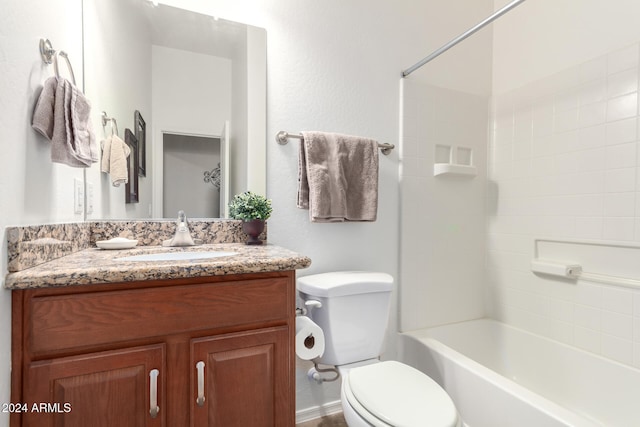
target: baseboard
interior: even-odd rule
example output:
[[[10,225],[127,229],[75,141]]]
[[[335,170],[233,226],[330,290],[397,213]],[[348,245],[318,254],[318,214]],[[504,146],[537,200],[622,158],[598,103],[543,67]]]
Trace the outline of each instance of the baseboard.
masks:
[[[308,421],[337,413],[342,412],[341,400],[336,401],[327,403],[321,406],[317,406],[305,409],[300,410],[296,412],[296,424],[301,423]]]

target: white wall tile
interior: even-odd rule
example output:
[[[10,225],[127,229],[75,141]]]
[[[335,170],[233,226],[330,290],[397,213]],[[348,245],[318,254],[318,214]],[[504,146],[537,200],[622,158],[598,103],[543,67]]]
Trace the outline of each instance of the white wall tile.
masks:
[[[578,149],[584,149],[601,147],[606,145],[606,124],[600,124],[602,125],[591,126],[584,128],[578,130]]]
[[[626,193],[610,193],[605,195],[604,204],[604,215],[608,217],[634,217],[636,206],[635,197],[635,193],[631,192]]]
[[[576,286],[576,296],[575,303],[580,304],[595,308],[601,308],[602,292],[602,288],[600,285],[596,285],[587,283],[578,283]]]
[[[635,191],[636,183],[636,168],[625,168],[621,169],[607,170],[605,174],[604,190],[607,192],[628,192]]]
[[[606,152],[605,148],[598,148],[594,149],[590,149],[572,153],[575,157],[577,165],[577,172],[584,172],[601,170],[604,168],[603,159],[606,158]]]
[[[605,218],[603,224],[603,238],[607,240],[612,240],[627,241],[634,240],[635,236],[634,232],[635,228],[635,218]]]
[[[586,127],[593,126],[604,123],[606,119],[606,110],[607,106],[606,102],[599,102],[595,103],[589,104],[580,107],[578,113],[578,127]]]
[[[623,363],[631,365],[633,362],[633,344],[631,341],[625,340],[606,334],[602,334],[601,343],[602,355],[604,356]]]
[[[637,115],[637,93],[634,93],[610,99],[607,104],[607,120],[612,121],[626,119]]]
[[[579,105],[592,104],[592,103],[605,101],[607,97],[607,80],[603,78],[599,79],[593,80],[583,85],[579,88]]]
[[[606,124],[606,143],[610,145],[635,141],[637,137],[637,120],[636,116],[631,118],[609,123]]]
[[[555,340],[562,342],[569,345],[573,345],[574,341],[574,333],[573,324],[568,322],[556,321],[552,319],[549,322],[549,330],[548,337]]]
[[[583,328],[587,328],[596,331],[601,331],[602,311],[598,309],[580,304],[576,304],[574,310],[574,324]]]
[[[583,328],[575,325],[574,330],[574,344],[578,347],[583,349],[597,354],[601,354],[601,334],[598,332],[591,329]]]
[[[603,232],[603,217],[579,217],[575,219],[576,225],[575,237],[581,239],[601,239]]]
[[[534,106],[532,113],[532,136],[535,138],[552,135],[553,129],[553,105],[543,104]]]
[[[607,81],[607,97],[612,98],[638,91],[638,67],[630,69],[624,71],[609,75]]]
[[[571,108],[573,109],[556,111],[554,118],[554,132],[559,133],[577,129],[578,125],[578,108]],[[621,115],[629,110],[628,102],[625,103],[618,101],[616,105],[615,113]]]
[[[513,119],[503,119],[503,135],[494,139],[502,143],[489,160],[489,169],[493,171],[488,208],[488,240],[493,242],[486,250],[493,292],[486,294],[494,316],[504,321],[624,363],[640,366],[640,291],[580,280],[576,284],[531,274],[528,270],[532,252],[525,242],[542,237],[616,241],[640,241],[640,121],[638,117],[638,100],[640,47],[637,43],[522,87],[511,99],[518,99],[519,110],[511,110],[504,104],[502,115]],[[520,244],[508,236],[518,236]],[[540,94],[536,100],[531,93]]]
[[[636,167],[636,142],[630,142],[632,143],[620,144],[606,147],[606,158],[605,165],[607,169],[627,168]]]
[[[569,302],[555,299],[551,299],[549,302],[549,314],[551,318],[561,321],[565,322],[570,323],[574,321],[574,311],[575,305]]]
[[[634,303],[633,313],[635,317],[640,317],[640,291],[635,290],[633,297],[633,305]]]
[[[603,288],[602,293],[602,308],[606,310],[612,311],[620,314],[631,315],[633,314],[633,299],[634,295],[631,290],[608,286]]]
[[[628,340],[632,340],[633,336],[633,320],[632,316],[619,314],[605,310],[602,310],[601,323],[601,328],[602,332],[611,335]]]

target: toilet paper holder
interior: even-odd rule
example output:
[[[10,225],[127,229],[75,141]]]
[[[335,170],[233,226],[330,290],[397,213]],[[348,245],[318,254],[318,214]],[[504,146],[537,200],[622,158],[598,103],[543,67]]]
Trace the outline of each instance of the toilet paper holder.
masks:
[[[296,310],[296,316],[302,316],[307,315],[307,314],[309,310],[307,307],[312,308],[318,308],[322,307],[322,303],[320,301],[314,300],[306,300],[304,303],[306,307],[297,307]]]

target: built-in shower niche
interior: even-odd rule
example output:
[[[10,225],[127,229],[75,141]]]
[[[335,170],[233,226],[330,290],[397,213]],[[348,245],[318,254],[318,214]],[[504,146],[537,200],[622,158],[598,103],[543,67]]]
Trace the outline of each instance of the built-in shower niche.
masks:
[[[434,176],[448,175],[451,176],[476,177],[477,173],[477,169],[473,164],[473,149],[463,146],[435,144],[435,151]]]

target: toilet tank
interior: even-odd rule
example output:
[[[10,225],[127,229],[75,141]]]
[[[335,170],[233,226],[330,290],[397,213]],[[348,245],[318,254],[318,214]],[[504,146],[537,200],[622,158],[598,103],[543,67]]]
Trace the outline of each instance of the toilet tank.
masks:
[[[306,276],[298,278],[297,285],[300,297],[305,301],[316,300],[322,303],[321,307],[308,306],[308,316],[323,329],[325,337],[325,352],[317,362],[330,365],[343,365],[365,360],[377,358],[380,354],[386,331],[389,316],[390,298],[393,285],[393,277],[387,273],[356,271],[347,271],[343,272],[333,272]]]

